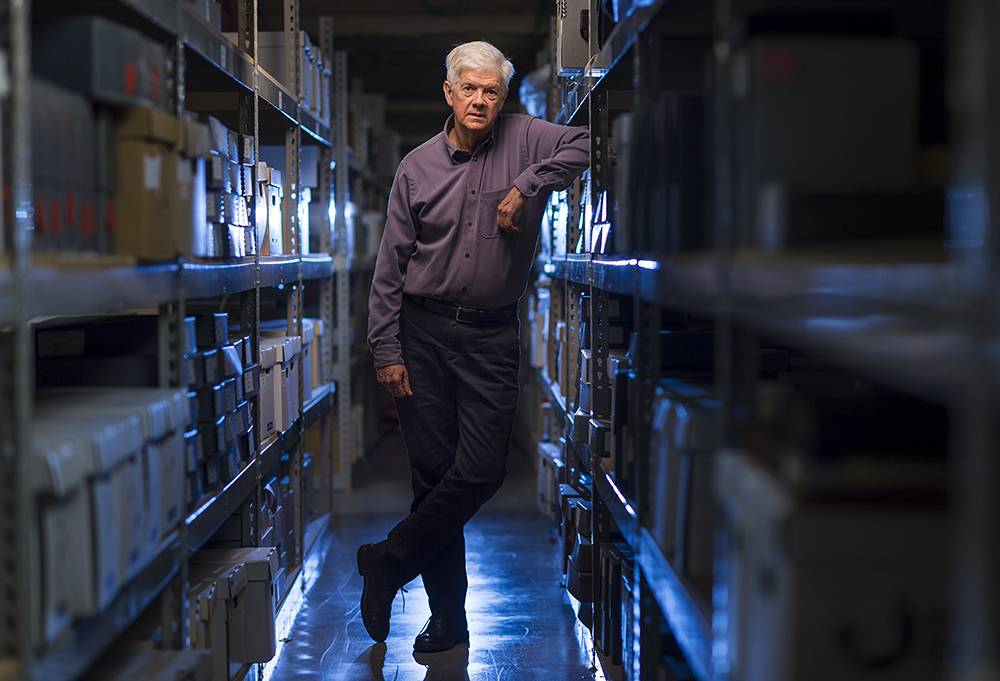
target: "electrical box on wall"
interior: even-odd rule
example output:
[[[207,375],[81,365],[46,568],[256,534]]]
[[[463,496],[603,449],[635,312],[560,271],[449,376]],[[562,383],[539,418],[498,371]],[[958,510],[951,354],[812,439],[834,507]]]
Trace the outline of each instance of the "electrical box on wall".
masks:
[[[590,8],[590,0],[556,0],[556,42],[557,72],[559,76],[572,76],[582,74],[590,58],[589,33],[590,20],[589,16]]]

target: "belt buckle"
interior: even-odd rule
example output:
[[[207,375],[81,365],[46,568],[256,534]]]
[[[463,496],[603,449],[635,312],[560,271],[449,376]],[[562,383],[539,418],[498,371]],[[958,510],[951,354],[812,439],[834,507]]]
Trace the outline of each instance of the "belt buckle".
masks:
[[[462,319],[462,311],[467,309],[461,306],[457,306],[455,316],[455,321],[458,323],[469,324],[474,323],[471,321],[466,321]]]

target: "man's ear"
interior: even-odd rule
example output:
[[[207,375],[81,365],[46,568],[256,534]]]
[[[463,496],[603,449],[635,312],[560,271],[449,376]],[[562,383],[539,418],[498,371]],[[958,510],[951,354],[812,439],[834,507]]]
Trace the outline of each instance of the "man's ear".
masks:
[[[445,97],[445,99],[449,107],[453,107],[453,91],[451,85],[446,79],[443,84],[443,90]]]

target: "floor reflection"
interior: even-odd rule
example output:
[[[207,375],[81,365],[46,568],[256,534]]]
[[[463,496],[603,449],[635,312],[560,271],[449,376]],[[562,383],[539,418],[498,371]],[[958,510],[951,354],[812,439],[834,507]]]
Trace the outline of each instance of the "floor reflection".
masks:
[[[547,522],[534,511],[534,481],[514,475],[501,492],[466,529],[470,593],[467,605],[471,643],[442,653],[414,654],[411,645],[429,616],[426,596],[419,578],[409,585],[404,608],[401,596],[394,601],[391,633],[386,643],[373,645],[364,630],[357,607],[362,584],[353,563],[357,545],[387,533],[408,505],[408,483],[405,460],[397,442],[392,442],[371,463],[373,470],[370,483],[360,474],[354,492],[339,499],[332,529],[333,542],[320,576],[303,597],[302,606],[268,681],[568,681],[593,678],[587,653],[581,649],[574,633],[574,617],[564,600],[555,548]],[[397,479],[385,480],[386,470]]]

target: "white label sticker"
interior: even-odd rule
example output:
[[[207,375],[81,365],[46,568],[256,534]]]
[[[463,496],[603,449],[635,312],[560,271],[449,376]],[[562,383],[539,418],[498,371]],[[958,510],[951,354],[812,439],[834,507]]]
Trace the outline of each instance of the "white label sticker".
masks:
[[[159,190],[161,183],[161,157],[157,155],[145,155],[143,161],[144,188],[148,190]]]
[[[220,44],[219,49],[219,53],[220,65],[226,68],[226,48],[225,44]]]

